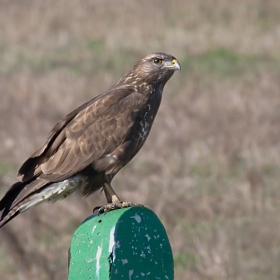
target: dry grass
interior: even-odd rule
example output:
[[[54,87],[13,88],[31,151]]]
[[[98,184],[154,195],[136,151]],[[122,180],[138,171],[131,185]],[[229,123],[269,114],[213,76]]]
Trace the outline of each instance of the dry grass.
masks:
[[[0,14],[0,142],[0,178],[2,182],[1,196],[14,180],[17,168],[30,154],[44,142],[48,132],[57,120],[83,102],[105,90],[126,72],[143,54],[154,51],[164,51],[174,54],[182,64],[182,72],[171,79],[166,88],[162,105],[151,134],[145,146],[133,161],[118,174],[113,183],[121,197],[144,204],[154,210],[166,226],[174,252],[176,279],[213,280],[228,279],[243,280],[280,279],[280,194],[279,189],[280,141],[280,100],[279,95],[280,55],[280,4],[273,0],[201,1],[171,1],[163,0],[134,2],[122,1],[80,1],[2,0]],[[105,202],[103,195],[97,194],[84,200],[75,195],[50,207],[41,205],[21,215],[1,230],[0,270],[2,279],[67,279],[67,252],[72,232],[90,212],[93,206]]]

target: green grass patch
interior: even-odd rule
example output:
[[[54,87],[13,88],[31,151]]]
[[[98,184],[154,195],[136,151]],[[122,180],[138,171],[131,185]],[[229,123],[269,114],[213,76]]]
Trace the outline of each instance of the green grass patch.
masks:
[[[10,50],[8,46],[1,45],[0,50],[0,73],[4,74],[13,74],[20,71],[24,68],[30,68],[36,75],[43,74],[56,70],[61,69],[75,73],[79,75],[86,75],[94,73],[97,69],[98,71],[125,72],[132,66],[132,61],[136,62],[134,58],[143,55],[131,50],[121,49],[108,57],[104,43],[100,41],[88,40],[76,45],[69,47],[54,49],[50,52],[40,53],[21,48]],[[262,56],[240,53],[237,52],[232,49],[221,48],[215,47],[198,56],[186,56],[179,59],[182,66],[182,70],[186,73],[192,73],[201,76],[213,78],[240,78],[240,76],[256,75],[258,73],[269,70],[275,71],[279,71],[280,61],[280,57]],[[8,65],[4,61],[9,61]]]
[[[175,267],[182,267],[187,268],[189,269],[194,268],[197,266],[199,257],[195,254],[190,252],[185,252],[181,251],[175,255],[174,258],[174,263]]]
[[[12,172],[16,172],[16,171],[18,167],[18,165],[14,163],[10,162],[2,162],[4,163],[0,163],[0,175],[5,175]]]
[[[200,75],[207,75],[211,77],[222,78],[228,77],[231,78],[239,78],[242,76],[255,75],[268,69],[272,70],[279,71],[280,62],[279,58],[268,56],[259,56],[247,53],[238,53],[232,49],[222,48],[215,47],[202,54],[197,56],[187,57],[180,59],[182,66],[183,71],[196,73]]]
[[[11,75],[20,72],[24,69],[29,69],[36,75],[43,75],[53,71],[60,70],[71,72],[78,75],[90,75],[97,71],[110,71],[110,73],[119,72],[126,73],[135,62],[135,57],[141,57],[141,54],[137,54],[133,51],[122,49],[112,55],[108,56],[104,43],[100,41],[87,40],[76,45],[56,49],[46,52],[39,52],[33,51],[19,47],[15,49],[9,49],[9,46],[0,45],[0,73]]]
[[[106,50],[104,42],[100,41],[93,40],[89,40],[87,43],[87,46],[89,50],[95,53],[100,53],[98,54],[107,53],[105,52]]]

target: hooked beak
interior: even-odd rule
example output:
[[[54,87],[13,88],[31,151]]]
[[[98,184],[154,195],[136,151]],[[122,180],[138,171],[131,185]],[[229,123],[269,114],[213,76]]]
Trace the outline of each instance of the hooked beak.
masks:
[[[166,62],[167,63],[163,66],[166,68],[167,68],[171,70],[178,71],[176,70],[180,71],[181,69],[181,67],[178,61],[176,61],[178,60],[174,58],[170,63],[170,61]]]

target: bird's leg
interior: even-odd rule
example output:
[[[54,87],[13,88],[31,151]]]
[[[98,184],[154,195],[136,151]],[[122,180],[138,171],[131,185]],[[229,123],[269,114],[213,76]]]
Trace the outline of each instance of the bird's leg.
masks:
[[[120,200],[116,193],[115,192],[110,184],[110,183],[105,182],[107,183],[104,183],[103,188],[106,198],[108,203],[116,203],[120,202]]]
[[[142,205],[129,202],[125,202],[121,201],[109,183],[105,182],[107,183],[104,183],[103,188],[108,204],[104,206],[94,208],[94,211],[98,209],[98,213],[105,213],[114,210],[128,207],[135,206],[142,206]]]

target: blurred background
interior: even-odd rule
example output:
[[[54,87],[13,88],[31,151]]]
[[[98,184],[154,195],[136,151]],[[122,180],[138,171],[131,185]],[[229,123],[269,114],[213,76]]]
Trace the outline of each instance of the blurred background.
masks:
[[[161,51],[170,53],[178,59],[182,67],[181,73],[176,73],[166,86],[161,107],[148,140],[136,158],[115,177],[113,185],[122,199],[144,204],[155,212],[166,227],[174,253],[175,279],[214,280],[230,279],[245,280],[280,279],[280,174],[279,170],[280,160],[280,2],[273,0],[195,0],[114,1],[94,0],[0,0],[0,165],[1,197],[15,180],[17,171],[23,161],[45,142],[48,132],[58,120],[81,104],[107,89],[126,73],[146,53]],[[40,205],[19,216],[0,231],[0,279],[67,279],[68,250],[72,234],[78,225],[91,213],[94,206],[105,203],[105,196],[99,192],[85,199],[75,195],[53,205]]]

